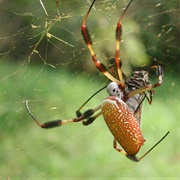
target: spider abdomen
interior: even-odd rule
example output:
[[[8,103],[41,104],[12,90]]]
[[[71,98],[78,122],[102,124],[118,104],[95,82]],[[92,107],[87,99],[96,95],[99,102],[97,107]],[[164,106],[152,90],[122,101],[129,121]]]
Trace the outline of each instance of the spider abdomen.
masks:
[[[103,116],[108,127],[111,132],[116,140],[126,152],[128,155],[132,156],[138,153],[138,152],[140,148],[143,144],[145,140],[142,134],[138,123],[136,119],[131,111],[125,103],[120,99],[116,97],[112,96],[109,97],[103,101],[101,107]]]

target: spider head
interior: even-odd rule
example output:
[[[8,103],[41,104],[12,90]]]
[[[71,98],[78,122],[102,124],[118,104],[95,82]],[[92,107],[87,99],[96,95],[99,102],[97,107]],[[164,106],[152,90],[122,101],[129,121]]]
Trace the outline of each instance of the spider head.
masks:
[[[106,89],[107,89],[107,91],[110,96],[114,96],[120,98],[118,99],[123,99],[124,95],[123,90],[114,82],[113,82],[109,83],[109,84]]]

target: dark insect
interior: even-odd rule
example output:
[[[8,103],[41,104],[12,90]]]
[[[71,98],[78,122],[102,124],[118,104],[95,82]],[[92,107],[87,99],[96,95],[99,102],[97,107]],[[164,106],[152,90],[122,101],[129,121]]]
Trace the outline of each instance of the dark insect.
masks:
[[[28,99],[26,102],[26,106],[27,110],[36,123],[42,128],[49,129],[49,128],[58,127],[65,124],[73,122],[79,122],[81,121],[83,125],[89,125],[102,114],[109,129],[114,136],[114,140],[113,144],[115,149],[125,155],[130,159],[136,162],[140,161],[143,158],[163,140],[169,133],[168,131],[152,148],[139,158],[136,155],[145,141],[145,140],[140,129],[141,112],[142,102],[144,101],[145,97],[151,105],[153,93],[155,92],[152,89],[157,87],[161,85],[163,76],[162,68],[159,66],[152,66],[149,68],[155,70],[158,78],[158,82],[152,85],[149,80],[148,70],[134,71],[131,77],[127,78],[123,73],[121,69],[121,63],[119,55],[120,51],[120,46],[122,30],[122,21],[125,14],[128,8],[133,0],[130,1],[126,7],[117,23],[116,30],[116,47],[114,59],[118,76],[118,78],[114,77],[106,68],[103,64],[98,61],[92,45],[92,40],[90,35],[86,26],[86,22],[90,12],[96,0],[94,0],[85,16],[81,25],[81,29],[84,40],[88,47],[92,57],[94,63],[98,70],[106,76],[111,82],[107,87],[104,87],[91,96],[76,112],[77,117],[72,119],[64,120],[58,119],[60,120],[49,121],[42,124],[36,119],[30,110],[28,106]],[[103,100],[102,104],[93,109],[90,109],[82,113],[80,111],[90,99],[94,97],[97,93],[106,88],[110,96]],[[117,148],[117,141],[122,148],[123,149]]]

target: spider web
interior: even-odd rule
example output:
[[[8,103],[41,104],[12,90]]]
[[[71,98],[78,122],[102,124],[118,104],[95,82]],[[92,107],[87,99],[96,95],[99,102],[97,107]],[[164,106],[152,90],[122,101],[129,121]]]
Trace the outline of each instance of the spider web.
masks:
[[[34,177],[52,178],[56,177],[63,178],[96,178],[100,177],[113,178],[152,177],[167,177],[179,177],[178,171],[179,159],[177,144],[179,137],[178,129],[179,107],[179,70],[180,66],[179,59],[179,4],[176,0],[134,1],[128,10],[123,20],[123,30],[121,46],[122,71],[129,76],[133,70],[141,67],[160,64],[164,71],[164,81],[162,87],[157,88],[152,107],[145,103],[143,113],[142,126],[146,141],[145,153],[167,130],[171,130],[171,135],[151,155],[152,159],[144,160],[139,168],[111,148],[112,137],[101,117],[89,127],[84,127],[79,123],[74,123],[60,128],[45,131],[39,128],[32,120],[26,110],[24,104],[25,100],[30,99],[30,108],[35,115],[42,123],[46,121],[60,118],[65,119],[75,117],[75,111],[96,91],[107,84],[108,80],[98,72],[91,60],[90,54],[81,34],[80,27],[82,20],[92,1],[75,0],[57,1],[5,1],[1,0],[0,7],[1,26],[0,31],[0,112],[1,126],[0,139],[1,143],[0,158],[0,177],[17,178]],[[89,16],[87,23],[93,42],[93,46],[98,59],[107,66],[110,58],[114,57],[115,49],[115,28],[121,14],[128,1],[122,0],[97,0]],[[97,107],[108,94],[103,91],[90,101],[85,109]],[[171,170],[166,172],[167,166],[161,166],[162,159],[171,165]],[[150,166],[141,166],[148,161]],[[124,172],[118,174],[122,167]],[[157,158],[161,160],[155,162]]]

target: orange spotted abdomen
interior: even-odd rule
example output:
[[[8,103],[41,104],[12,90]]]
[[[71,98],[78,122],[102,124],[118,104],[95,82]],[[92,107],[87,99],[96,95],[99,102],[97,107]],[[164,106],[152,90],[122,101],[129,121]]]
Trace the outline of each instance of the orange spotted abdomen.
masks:
[[[103,101],[101,107],[103,116],[108,127],[111,132],[116,140],[126,152],[127,154],[132,156],[138,153],[138,152],[140,148],[143,144],[145,140],[144,139],[141,132],[138,122],[131,111],[128,107],[125,102],[118,98],[113,96],[109,97]]]

